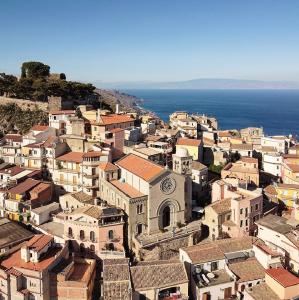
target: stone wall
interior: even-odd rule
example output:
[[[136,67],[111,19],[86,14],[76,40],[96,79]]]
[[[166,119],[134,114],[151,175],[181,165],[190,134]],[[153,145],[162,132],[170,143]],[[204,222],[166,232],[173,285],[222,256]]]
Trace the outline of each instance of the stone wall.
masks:
[[[36,109],[36,107],[44,111],[48,111],[48,103],[46,102],[34,101],[23,99],[10,98],[6,97],[0,96],[0,105],[13,104],[17,104],[20,108],[24,110],[28,109],[32,110]]]

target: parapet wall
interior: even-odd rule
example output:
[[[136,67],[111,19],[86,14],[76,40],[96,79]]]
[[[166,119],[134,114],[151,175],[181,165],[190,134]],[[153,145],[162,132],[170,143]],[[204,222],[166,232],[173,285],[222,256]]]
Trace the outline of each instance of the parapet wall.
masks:
[[[46,102],[34,101],[23,99],[12,98],[0,96],[0,105],[13,104],[17,104],[20,108],[24,110],[28,109],[32,110],[36,109],[36,107],[44,111],[48,111],[48,103]]]

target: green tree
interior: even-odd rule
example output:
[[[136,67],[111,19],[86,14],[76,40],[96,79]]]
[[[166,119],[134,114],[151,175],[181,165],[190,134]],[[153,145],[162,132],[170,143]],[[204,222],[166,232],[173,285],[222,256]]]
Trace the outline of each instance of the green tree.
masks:
[[[15,84],[17,81],[17,77],[16,77],[12,75],[8,75],[4,73],[0,73],[0,96],[9,96],[9,94],[12,90],[12,88]]]
[[[29,62],[25,62],[22,64],[21,71],[21,77],[24,78],[29,78],[34,79],[48,77],[50,74],[50,66],[44,64],[40,62],[31,61]]]

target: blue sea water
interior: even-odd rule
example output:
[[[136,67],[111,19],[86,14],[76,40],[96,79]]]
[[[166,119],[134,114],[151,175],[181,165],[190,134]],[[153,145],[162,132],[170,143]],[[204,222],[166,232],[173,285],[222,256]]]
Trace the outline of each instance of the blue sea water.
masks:
[[[211,115],[217,118],[220,129],[239,129],[251,126],[263,127],[266,134],[270,135],[291,134],[299,136],[299,90],[162,90],[145,90],[126,90],[125,92],[136,96],[144,100],[143,107],[154,112],[165,121],[169,121],[169,114],[175,111],[186,111],[190,113],[196,113]]]

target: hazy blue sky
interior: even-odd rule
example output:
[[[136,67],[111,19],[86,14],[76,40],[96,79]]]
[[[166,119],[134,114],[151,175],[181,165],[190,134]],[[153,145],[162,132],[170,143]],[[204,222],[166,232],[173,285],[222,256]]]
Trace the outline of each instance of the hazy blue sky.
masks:
[[[146,80],[183,80],[197,78],[230,78],[276,80],[299,80],[299,0],[293,0],[193,0],[81,0],[0,0],[1,19],[0,32],[0,71],[18,74],[21,63],[28,60],[38,60],[50,65],[53,72],[65,72],[69,78],[79,80],[127,81]]]

